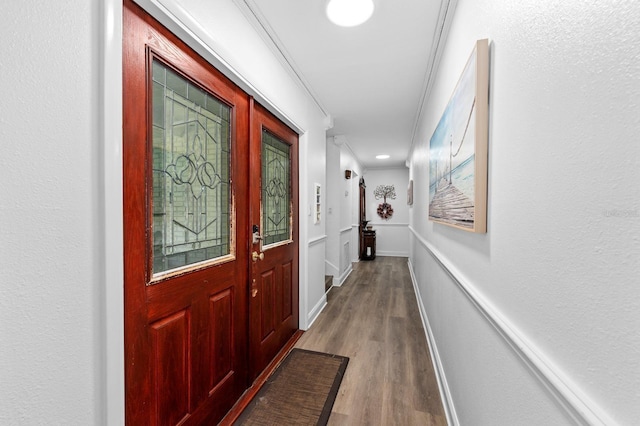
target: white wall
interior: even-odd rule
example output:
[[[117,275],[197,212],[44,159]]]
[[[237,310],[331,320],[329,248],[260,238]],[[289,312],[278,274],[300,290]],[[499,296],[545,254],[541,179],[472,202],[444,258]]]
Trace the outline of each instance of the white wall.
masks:
[[[357,262],[359,257],[358,252],[359,234],[358,236],[359,216],[359,181],[363,173],[362,167],[358,160],[351,149],[345,136],[336,136],[334,141],[340,148],[340,173],[342,173],[341,183],[339,187],[340,207],[340,275],[338,282],[341,284],[352,270],[352,262]],[[344,179],[344,170],[352,170],[352,175],[350,179]]]
[[[460,424],[486,425],[503,424],[529,425],[578,423],[635,424],[640,417],[640,285],[640,196],[640,147],[637,136],[640,131],[640,31],[640,3],[636,1],[563,2],[515,2],[507,0],[459,0],[435,80],[424,109],[411,162],[411,177],[414,181],[414,207],[410,213],[412,240],[410,257],[422,307],[426,313],[445,390]],[[491,38],[488,234],[475,235],[427,221],[428,142],[475,42],[477,38]]]
[[[100,28],[98,3],[80,0],[58,3],[30,0],[3,4],[3,23],[0,27],[0,85],[4,100],[0,104],[0,137],[5,151],[0,158],[2,182],[0,186],[0,289],[0,425],[28,425],[58,423],[81,425],[97,424],[102,417],[103,370],[101,304],[103,277],[102,227],[99,215],[101,168],[99,158],[99,62],[96,28]]]
[[[327,139],[327,240],[326,256],[327,274],[334,276],[334,285],[340,286],[352,270],[352,263],[358,259],[359,180],[362,175],[362,167],[350,148],[345,136],[340,135]],[[352,174],[350,180],[345,177],[345,170],[351,170]]]
[[[367,169],[364,175],[366,186],[367,219],[376,231],[376,255],[383,256],[392,256],[409,257],[409,211],[410,207],[407,203],[407,191],[409,179],[409,168],[390,168],[388,169]],[[393,215],[387,219],[381,218],[377,213],[378,205],[384,203],[383,199],[375,200],[374,191],[380,185],[394,185],[396,193],[396,200],[387,199],[387,203],[393,207]]]
[[[344,179],[344,170],[340,169],[340,147],[334,143],[334,137],[328,137],[326,143],[327,157],[326,166],[326,180],[327,184],[324,190],[326,203],[326,226],[327,240],[325,254],[325,273],[336,278],[340,276],[340,240],[341,202],[344,197],[342,193],[342,182]]]

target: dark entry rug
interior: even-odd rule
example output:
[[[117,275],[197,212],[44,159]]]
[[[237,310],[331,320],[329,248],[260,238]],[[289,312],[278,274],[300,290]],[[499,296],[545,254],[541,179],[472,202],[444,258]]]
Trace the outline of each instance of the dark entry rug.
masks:
[[[287,356],[273,373],[236,421],[234,425],[326,425],[348,363],[349,358],[341,356],[305,350],[294,348]]]

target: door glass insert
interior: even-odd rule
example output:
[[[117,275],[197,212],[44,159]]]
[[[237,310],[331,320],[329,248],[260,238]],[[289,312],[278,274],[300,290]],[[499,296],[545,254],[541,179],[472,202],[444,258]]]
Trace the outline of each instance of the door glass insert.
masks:
[[[152,148],[153,174],[151,207],[152,211],[152,243],[153,275],[231,254],[230,136],[230,107],[181,76],[154,58],[152,70],[153,88],[152,95],[153,137]]]
[[[263,227],[263,243],[266,245],[291,240],[291,188],[290,177],[291,173],[290,156],[290,146],[267,131],[263,129],[262,134],[262,192],[261,203]]]

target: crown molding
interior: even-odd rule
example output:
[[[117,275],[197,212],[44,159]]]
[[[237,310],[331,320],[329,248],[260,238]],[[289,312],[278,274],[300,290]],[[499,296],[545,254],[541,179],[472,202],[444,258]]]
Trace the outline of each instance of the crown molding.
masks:
[[[303,89],[325,117],[325,126],[327,130],[333,127],[333,120],[331,116],[317,94],[312,87],[287,50],[275,31],[271,26],[257,4],[252,0],[232,0],[241,11],[275,56],[297,84]]]
[[[423,117],[424,112],[425,102],[431,91],[435,78],[447,35],[449,31],[457,3],[457,0],[442,0],[437,23],[429,56],[429,61],[423,82],[421,93],[422,93],[417,106],[411,138],[411,145],[409,149],[407,161],[411,158],[417,142],[416,139],[419,125]]]

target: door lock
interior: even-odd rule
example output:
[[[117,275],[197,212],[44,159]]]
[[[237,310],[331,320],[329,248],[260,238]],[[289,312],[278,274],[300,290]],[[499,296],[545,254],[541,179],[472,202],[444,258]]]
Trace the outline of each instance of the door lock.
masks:
[[[254,278],[252,281],[251,297],[254,298],[255,298],[258,292],[256,281]]]
[[[254,224],[252,227],[252,232],[253,238],[252,243],[255,244],[259,243],[262,239],[263,238],[260,234],[259,226]]]

